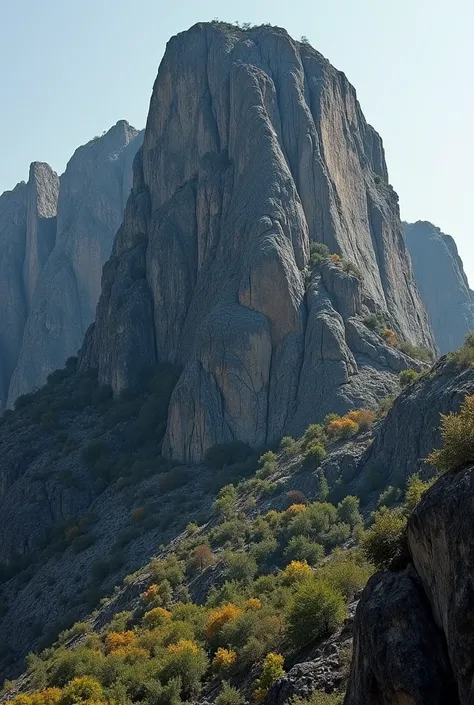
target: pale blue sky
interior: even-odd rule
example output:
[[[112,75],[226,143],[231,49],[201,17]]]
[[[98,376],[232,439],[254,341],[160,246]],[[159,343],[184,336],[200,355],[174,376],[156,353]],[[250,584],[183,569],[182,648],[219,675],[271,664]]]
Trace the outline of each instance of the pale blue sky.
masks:
[[[364,113],[384,139],[391,182],[399,193],[402,215],[406,220],[428,219],[455,237],[472,283],[474,279],[472,168],[474,161],[472,119],[474,106],[473,75],[473,44],[474,12],[472,0],[283,0],[240,0],[236,3],[215,0],[164,2],[160,0],[0,0],[0,192],[13,187],[18,180],[26,179],[31,160],[45,160],[61,173],[74,149],[124,117],[137,127],[144,127],[153,82],[168,38],[198,21],[218,19],[280,24],[297,38],[303,35],[355,84]]]

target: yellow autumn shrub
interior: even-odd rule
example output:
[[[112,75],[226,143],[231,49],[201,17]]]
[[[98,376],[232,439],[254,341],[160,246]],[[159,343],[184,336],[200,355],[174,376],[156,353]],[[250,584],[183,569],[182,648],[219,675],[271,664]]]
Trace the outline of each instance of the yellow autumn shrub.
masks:
[[[142,621],[142,625],[148,629],[154,629],[158,627],[162,626],[170,621],[172,616],[171,612],[161,607],[156,607],[146,613],[143,617]]]
[[[229,671],[235,664],[237,660],[237,653],[233,650],[228,649],[219,647],[217,650],[212,662],[212,666],[214,670],[222,672]]]
[[[290,584],[304,580],[312,576],[313,571],[306,561],[302,561],[292,560],[286,567],[283,572],[284,583]]]
[[[235,619],[241,614],[242,610],[233,603],[228,603],[212,609],[206,621],[206,634],[209,639],[213,639],[217,636],[224,625]]]

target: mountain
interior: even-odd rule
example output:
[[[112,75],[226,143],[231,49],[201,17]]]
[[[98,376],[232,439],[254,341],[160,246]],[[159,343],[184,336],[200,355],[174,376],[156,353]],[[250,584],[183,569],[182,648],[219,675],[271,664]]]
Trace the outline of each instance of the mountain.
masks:
[[[404,228],[405,239],[410,254],[417,286],[426,308],[437,346],[442,354],[457,349],[464,341],[466,334],[474,330],[474,293],[470,288],[454,239],[429,222],[420,221],[411,224],[405,223]]]
[[[12,405],[18,396],[44,384],[49,373],[62,366],[68,357],[77,353],[87,328],[93,320],[100,291],[101,270],[110,253],[116,231],[121,221],[131,184],[132,162],[143,136],[124,121],[120,121],[106,133],[78,149],[68,163],[65,173],[59,178],[47,164],[35,163],[31,165],[28,183],[19,184],[15,189],[0,196],[0,257],[2,272],[2,309],[0,325],[0,410]]]
[[[414,673],[419,643],[432,645],[432,658],[420,661],[431,696],[451,702],[454,669],[431,605],[429,563],[435,559],[455,585],[459,554],[451,571],[444,545],[456,501],[435,522],[436,554],[428,558],[430,529],[421,529],[415,540],[426,550],[418,560],[409,529],[409,555],[403,541],[406,519],[437,472],[425,457],[440,444],[439,415],[457,411],[474,389],[474,348],[469,342],[458,352],[428,366],[435,347],[425,308],[418,294],[393,189],[389,186],[381,139],[365,121],[351,84],[316,51],[275,26],[241,27],[215,22],[197,25],[170,40],[153,90],[145,135],[122,123],[76,152],[60,182],[46,165],[35,165],[29,182],[2,196],[0,258],[10,298],[17,291],[24,318],[15,317],[12,304],[4,308],[6,340],[2,366],[11,371],[10,400],[23,391],[0,419],[0,674],[9,678],[0,697],[17,705],[68,705],[79,702],[172,705],[188,702],[240,705],[252,699],[271,705],[287,705],[296,695],[329,705],[340,705],[348,678],[354,619],[355,639],[348,693],[349,703],[408,702],[386,643],[410,644],[403,675]],[[129,190],[132,160],[133,184],[99,287],[100,263]],[[94,302],[98,308],[76,359],[69,352],[92,319]],[[440,498],[449,483],[442,477],[424,496]],[[48,376],[31,392],[30,369]],[[456,642],[464,638],[454,609],[452,623]],[[468,580],[457,595],[463,605],[469,602]],[[457,662],[459,673],[468,662],[464,650]],[[42,359],[61,367],[47,374]],[[406,691],[415,703],[420,692],[408,685]],[[458,501],[465,515],[469,493]],[[465,537],[458,550],[469,556]],[[358,594],[369,582],[355,614]],[[397,609],[387,612],[387,594]],[[370,574],[389,564],[392,571]],[[387,532],[378,538],[379,521]],[[406,623],[416,637],[407,639]]]
[[[417,291],[403,237],[396,194],[389,184],[381,139],[366,122],[348,79],[307,44],[295,42],[284,30],[267,26],[245,30],[217,22],[197,25],[169,41],[154,87],[142,150],[135,163],[133,189],[104,274],[95,323],[87,336],[80,362],[82,369],[99,369],[99,380],[118,392],[132,385],[140,368],[160,360],[183,366],[182,375],[172,397],[164,448],[165,455],[184,462],[198,462],[215,443],[239,440],[256,447],[275,441],[286,433],[301,434],[309,423],[322,420],[327,413],[375,403],[396,386],[395,373],[416,363],[368,329],[366,320],[379,320],[391,340],[431,349],[433,342],[424,308]],[[318,242],[326,245],[334,260],[310,271],[310,256]]]

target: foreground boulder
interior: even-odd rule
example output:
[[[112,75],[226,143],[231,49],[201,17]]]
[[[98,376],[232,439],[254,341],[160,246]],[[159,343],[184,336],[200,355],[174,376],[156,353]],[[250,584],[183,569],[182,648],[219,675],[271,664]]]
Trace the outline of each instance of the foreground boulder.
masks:
[[[469,705],[474,702],[474,546],[474,467],[469,468],[441,477],[425,494],[408,522],[408,544],[412,562],[404,571],[374,575],[366,588],[357,611],[355,629],[355,651],[345,705],[404,703],[428,704],[443,703]]]

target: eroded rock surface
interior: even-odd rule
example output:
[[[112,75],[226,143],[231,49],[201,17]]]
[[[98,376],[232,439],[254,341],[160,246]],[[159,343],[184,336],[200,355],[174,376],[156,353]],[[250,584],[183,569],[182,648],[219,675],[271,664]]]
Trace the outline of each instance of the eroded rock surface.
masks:
[[[361,321],[371,311],[380,311],[401,338],[430,348],[432,340],[424,309],[417,292],[403,238],[396,195],[388,184],[382,142],[376,132],[365,122],[352,85],[315,50],[292,40],[284,30],[264,26],[246,31],[221,23],[199,24],[170,40],[154,86],[142,151],[136,161],[132,193],[103,278],[103,288],[94,328],[89,332],[82,354],[82,367],[98,367],[101,382],[111,384],[116,392],[132,384],[141,366],[161,359],[184,365],[183,374],[171,401],[165,453],[184,462],[200,461],[209,445],[238,438],[253,445],[271,442],[287,432],[297,433],[327,413],[373,402],[394,388],[395,373],[413,363],[369,333]],[[308,278],[309,242],[320,241],[360,268],[362,282],[335,265]]]
[[[419,291],[425,305],[438,348],[443,354],[461,347],[467,333],[474,330],[474,293],[470,288],[454,239],[429,222],[419,221],[412,224],[405,224],[405,238],[410,254]]]

